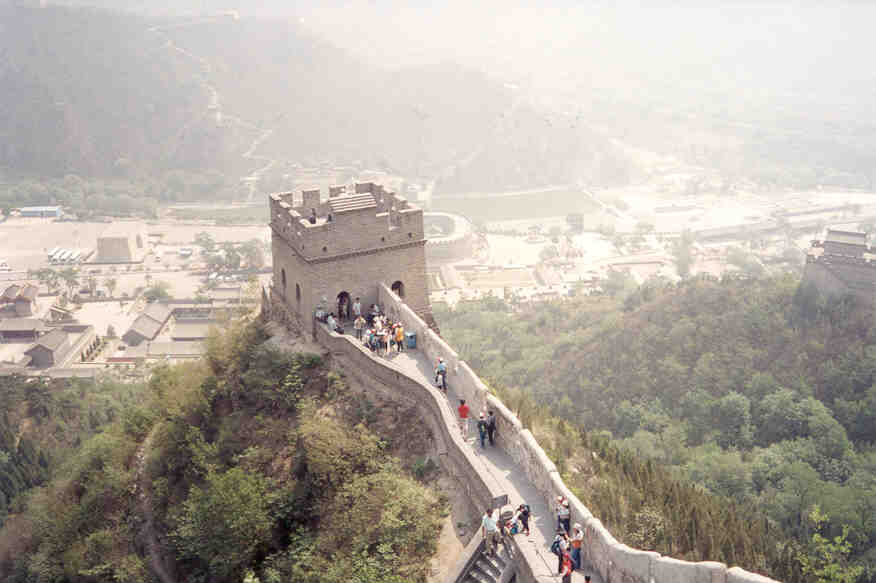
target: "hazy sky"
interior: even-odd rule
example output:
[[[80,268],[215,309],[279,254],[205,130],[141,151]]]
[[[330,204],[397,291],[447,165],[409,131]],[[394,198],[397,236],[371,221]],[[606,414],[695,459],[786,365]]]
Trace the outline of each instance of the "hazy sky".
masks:
[[[325,3],[309,9],[301,6],[305,25],[376,61],[391,64],[449,59],[543,79],[591,76],[597,85],[613,84],[632,77],[677,82],[711,80],[718,84],[757,83],[779,90],[805,91],[834,84],[839,95],[845,91],[844,86],[876,81],[868,56],[876,52],[871,26],[876,20],[876,6],[866,3],[650,2],[575,2],[563,0],[550,3],[509,0],[484,0],[475,3],[459,0],[431,3],[377,0]]]
[[[210,13],[228,9],[238,10],[242,17],[293,19],[337,44],[382,65],[391,66],[428,62],[453,61],[500,74],[503,78],[540,90],[628,92],[632,98],[648,98],[651,91],[665,100],[673,98],[707,100],[716,95],[749,101],[816,103],[823,108],[843,104],[855,110],[876,102],[876,71],[869,62],[876,49],[872,27],[876,19],[876,2],[803,0],[788,2],[681,0],[671,1],[477,0],[143,0],[67,0],[79,3],[103,2],[104,6],[126,6],[151,12]]]

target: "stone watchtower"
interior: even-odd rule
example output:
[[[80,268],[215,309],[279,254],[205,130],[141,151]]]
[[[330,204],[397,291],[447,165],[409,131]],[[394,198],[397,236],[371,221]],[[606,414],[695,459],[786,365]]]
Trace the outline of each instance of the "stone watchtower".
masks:
[[[321,203],[320,190],[305,190],[298,196],[290,192],[270,195],[273,265],[272,309],[281,308],[300,325],[309,324],[317,307],[322,303],[328,311],[337,313],[341,299],[349,305],[359,296],[365,313],[377,299],[377,284],[385,283],[428,323],[432,320],[426,284],[425,247],[423,211],[399,196],[373,183],[356,183],[352,193],[344,186],[330,187],[327,201]]]
[[[813,241],[811,248],[807,254],[803,278],[803,285],[813,285],[823,294],[829,296],[840,296],[850,294],[867,303],[872,303],[876,297],[876,257],[872,254],[866,233],[828,229],[823,241]]]

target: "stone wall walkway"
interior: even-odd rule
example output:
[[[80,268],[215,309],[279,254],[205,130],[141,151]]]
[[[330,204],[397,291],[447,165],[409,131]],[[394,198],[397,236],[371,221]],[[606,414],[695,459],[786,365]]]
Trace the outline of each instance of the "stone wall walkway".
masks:
[[[524,502],[530,505],[532,512],[530,520],[530,536],[519,534],[514,537],[534,571],[554,574],[557,581],[558,558],[548,550],[556,532],[556,518],[553,510],[541,496],[534,486],[506,452],[497,446],[490,446],[488,441],[484,450],[480,447],[474,422],[470,419],[469,437],[468,442],[476,453],[481,464],[481,474],[489,477],[498,485],[498,490],[508,494],[510,504],[516,506]],[[414,349],[400,353],[392,353],[389,357],[375,356],[390,361],[410,376],[434,385],[433,366],[422,353]],[[584,574],[591,575],[593,583],[603,583],[599,573],[585,564],[584,569],[573,573],[573,581],[584,581]],[[452,385],[448,385],[448,405],[456,416],[458,400]],[[477,412],[472,411],[473,417],[477,419]]]

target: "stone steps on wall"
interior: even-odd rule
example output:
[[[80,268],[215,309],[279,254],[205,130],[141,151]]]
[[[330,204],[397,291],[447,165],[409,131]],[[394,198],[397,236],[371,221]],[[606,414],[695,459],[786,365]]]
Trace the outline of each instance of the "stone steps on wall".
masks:
[[[459,579],[460,583],[498,583],[501,579],[509,563],[499,555],[487,555],[480,550],[477,551],[480,555],[465,574]]]

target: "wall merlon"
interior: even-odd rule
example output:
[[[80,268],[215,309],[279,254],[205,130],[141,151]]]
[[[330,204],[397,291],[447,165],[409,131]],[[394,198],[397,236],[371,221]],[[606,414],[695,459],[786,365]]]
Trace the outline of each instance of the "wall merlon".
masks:
[[[678,583],[698,583],[697,570],[694,563],[692,563],[668,557],[658,557],[653,561],[652,568],[655,581],[674,581]]]
[[[726,583],[777,583],[776,581],[762,575],[746,571],[738,567],[734,567],[727,570],[727,574]]]

